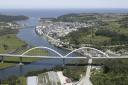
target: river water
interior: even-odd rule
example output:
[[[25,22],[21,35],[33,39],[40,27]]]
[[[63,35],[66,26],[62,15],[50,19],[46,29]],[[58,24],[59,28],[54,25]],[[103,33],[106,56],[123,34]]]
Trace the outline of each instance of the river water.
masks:
[[[43,46],[51,48],[57,51],[63,55],[65,55],[70,52],[67,50],[56,47],[50,44],[45,37],[37,35],[35,31],[35,27],[38,23],[38,21],[39,17],[30,17],[30,19],[26,21],[17,22],[19,23],[34,26],[31,28],[25,28],[21,29],[17,35],[18,38],[26,42],[26,43],[35,47],[38,46]],[[32,64],[22,65],[24,66],[17,65],[17,66],[4,69],[1,69],[0,72],[0,79],[6,79],[12,76],[20,76],[26,74],[28,72],[33,71],[37,71],[42,70],[46,68],[48,68],[48,69],[53,67],[57,65],[62,65],[63,63],[62,64],[62,59],[50,59],[46,60],[42,59],[42,60],[36,62],[30,63]],[[71,60],[66,60],[66,62],[70,61]]]

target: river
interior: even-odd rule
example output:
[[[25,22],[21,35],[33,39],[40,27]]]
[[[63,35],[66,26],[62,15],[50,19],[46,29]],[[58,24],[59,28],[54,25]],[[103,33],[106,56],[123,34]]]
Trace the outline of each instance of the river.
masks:
[[[25,28],[21,29],[17,35],[18,38],[24,41],[30,45],[35,46],[33,47],[39,46],[43,46],[51,48],[57,51],[63,55],[65,55],[70,52],[67,50],[56,47],[50,44],[45,37],[37,35],[35,31],[35,26],[36,26],[38,22],[38,18],[34,17],[30,17],[30,19],[26,21],[21,22],[19,23],[24,23],[28,25],[33,25],[33,27],[31,28]],[[4,69],[1,69],[0,72],[0,79],[6,79],[12,76],[20,76],[26,74],[28,72],[32,71],[36,71],[43,70],[45,68],[51,68],[57,65],[62,65],[63,63],[62,64],[62,59],[50,59],[46,60],[42,59],[42,60],[36,62],[30,63],[32,64],[27,64],[22,66],[18,65],[17,66]],[[68,62],[68,60],[65,61]]]

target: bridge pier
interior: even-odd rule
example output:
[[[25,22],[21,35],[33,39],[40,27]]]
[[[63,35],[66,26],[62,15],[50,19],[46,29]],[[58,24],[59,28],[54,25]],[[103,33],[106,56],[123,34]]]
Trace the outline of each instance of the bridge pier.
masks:
[[[23,65],[22,58],[21,56],[20,59],[19,65]]]
[[[63,58],[63,68],[65,65],[65,58]]]
[[[4,63],[4,56],[1,56],[1,63]]]

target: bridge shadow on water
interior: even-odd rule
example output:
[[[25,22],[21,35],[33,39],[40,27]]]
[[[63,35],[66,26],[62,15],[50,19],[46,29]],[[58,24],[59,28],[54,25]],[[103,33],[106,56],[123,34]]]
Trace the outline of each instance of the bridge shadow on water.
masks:
[[[17,64],[21,62],[17,61],[4,61],[4,63],[10,63],[11,64],[12,63]],[[23,62],[21,63],[27,64],[31,64],[33,62]],[[0,62],[2,62],[1,60]]]
[[[90,65],[93,66],[102,66],[104,64],[95,64],[91,63],[93,64],[85,63],[83,64],[65,64],[65,66],[86,66]]]
[[[47,65],[48,66],[48,65],[50,66],[51,65],[52,66],[52,65],[55,65],[55,64],[52,63],[46,63],[46,62],[22,62],[24,65],[28,65],[31,64],[31,65]],[[4,61],[3,63],[9,63],[12,64],[13,63],[13,64],[19,64],[20,62],[19,61]],[[2,61],[0,60],[1,63]],[[57,65],[57,64],[56,65]]]
[[[104,64],[97,64],[91,63],[93,64],[85,63],[80,64],[78,63],[72,63],[74,64],[70,63],[65,63],[67,64],[64,64],[66,66],[89,66],[87,65],[96,66],[102,66]],[[33,62],[35,63],[31,62],[22,62],[23,64],[28,65],[26,64],[30,65],[28,64],[35,65],[47,65],[48,66],[57,65],[59,64],[56,64],[48,62]],[[12,63],[17,64],[21,63],[18,61],[4,61],[4,63],[10,63],[11,64]],[[0,62],[2,62],[1,60]],[[63,62],[62,64],[63,65]]]

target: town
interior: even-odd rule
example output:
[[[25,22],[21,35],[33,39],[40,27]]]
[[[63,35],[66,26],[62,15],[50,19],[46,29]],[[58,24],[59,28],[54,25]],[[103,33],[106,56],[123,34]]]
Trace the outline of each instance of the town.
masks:
[[[71,32],[76,31],[80,28],[81,28],[85,27],[84,28],[91,26],[90,24],[79,22],[68,22],[56,21],[51,20],[53,19],[48,19],[44,18],[46,19],[41,19],[39,25],[35,27],[37,28],[35,29],[38,34],[41,35],[47,35],[48,37],[49,42],[50,42],[55,45],[58,46],[58,45],[61,46],[63,44],[68,44],[68,42],[62,42],[60,41],[60,37],[64,37],[65,36]]]

